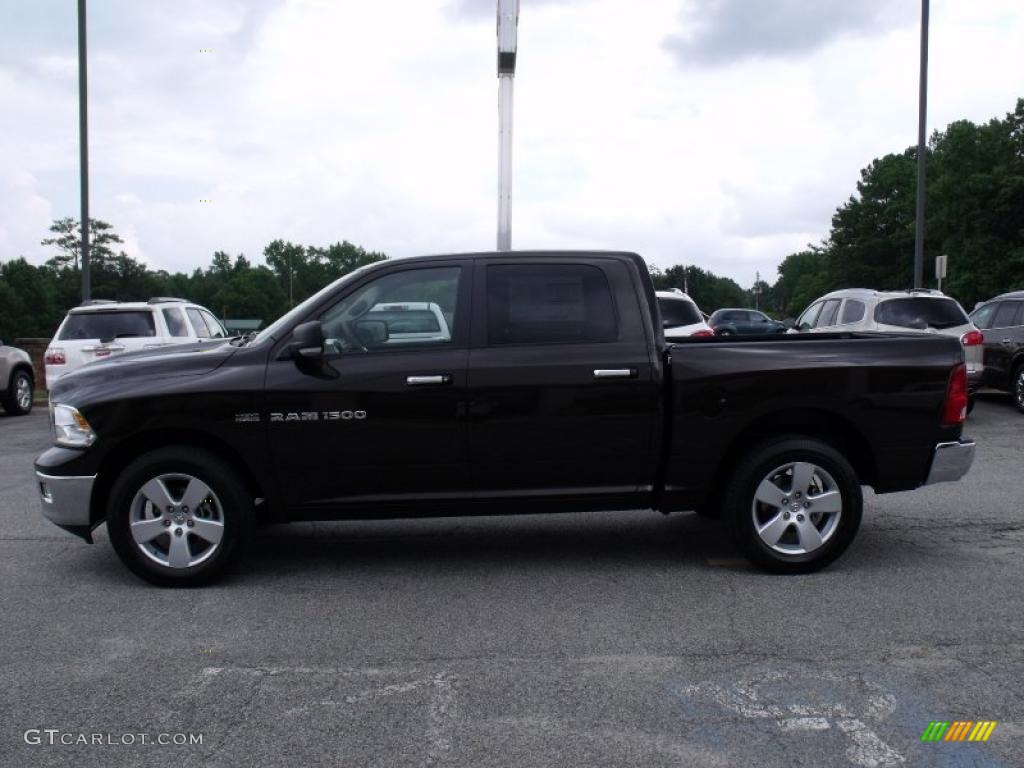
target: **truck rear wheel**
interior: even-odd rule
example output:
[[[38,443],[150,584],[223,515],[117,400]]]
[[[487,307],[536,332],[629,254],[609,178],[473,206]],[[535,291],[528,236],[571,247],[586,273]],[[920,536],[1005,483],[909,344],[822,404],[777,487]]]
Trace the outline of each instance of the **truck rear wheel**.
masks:
[[[863,504],[861,488],[855,471],[846,459],[831,446],[813,439],[793,437],[760,444],[739,465],[726,492],[723,511],[737,547],[756,565],[776,573],[809,573],[824,567],[840,556],[851,543],[859,527]]]
[[[183,446],[160,449],[144,455],[126,467],[115,482],[109,498],[107,523],[112,544],[123,563],[137,576],[160,586],[189,587],[205,585],[217,580],[239,556],[251,533],[253,501],[237,474],[219,458],[204,451]]]

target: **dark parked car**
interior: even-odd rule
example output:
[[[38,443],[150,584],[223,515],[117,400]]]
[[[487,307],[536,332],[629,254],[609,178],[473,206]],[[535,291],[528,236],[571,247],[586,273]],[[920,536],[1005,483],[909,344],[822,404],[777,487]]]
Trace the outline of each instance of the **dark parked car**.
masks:
[[[782,322],[774,321],[762,312],[755,310],[735,308],[723,308],[712,313],[708,321],[716,335],[723,336],[746,334],[765,334],[786,333],[787,327]]]
[[[180,586],[211,582],[238,556],[254,524],[310,520],[648,509],[720,511],[741,551],[766,569],[791,573],[818,570],[847,550],[861,522],[863,484],[882,494],[961,478],[973,463],[974,442],[961,437],[968,396],[963,347],[956,338],[847,333],[729,338],[707,336],[666,344],[653,284],[644,261],[634,253],[510,253],[390,260],[359,269],[324,288],[254,337],[116,355],[61,377],[51,389],[55,443],[35,463],[44,516],[86,539],[104,522],[116,552],[134,573],[157,584]],[[377,318],[376,306],[396,317],[422,301],[437,304],[450,334],[392,334],[394,317]]]
[[[984,343],[982,385],[1009,392],[1013,395],[1016,407],[1024,414],[1024,290],[1000,295],[977,308],[971,315],[971,319],[984,335]]]

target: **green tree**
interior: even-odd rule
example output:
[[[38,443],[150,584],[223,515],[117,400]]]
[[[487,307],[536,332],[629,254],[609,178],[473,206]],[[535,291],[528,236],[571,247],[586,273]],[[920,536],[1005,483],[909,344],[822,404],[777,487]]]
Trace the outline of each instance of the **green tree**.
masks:
[[[79,261],[82,248],[80,220],[69,217],[55,219],[49,229],[55,236],[41,240],[41,245],[52,245],[58,249],[58,254],[47,263],[58,268],[70,267],[77,271],[80,267]],[[111,224],[100,220],[89,218],[90,246],[90,265],[100,266],[115,256],[110,246],[113,243],[123,243],[121,237],[114,232]]]

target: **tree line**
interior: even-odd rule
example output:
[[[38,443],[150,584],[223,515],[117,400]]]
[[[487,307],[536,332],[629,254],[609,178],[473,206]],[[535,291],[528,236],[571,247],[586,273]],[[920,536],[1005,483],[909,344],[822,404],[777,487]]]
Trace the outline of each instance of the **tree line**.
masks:
[[[196,268],[191,274],[150,269],[122,251],[115,253],[113,248],[122,241],[109,223],[93,219],[90,223],[90,275],[92,299],[143,300],[158,296],[181,297],[208,307],[222,319],[259,319],[267,324],[334,279],[364,265],[387,258],[383,253],[368,251],[345,240],[326,246],[305,246],[280,239],[272,241],[263,251],[263,264],[254,264],[242,253],[233,258],[225,251],[214,252],[208,268]],[[36,266],[21,258],[0,263],[0,339],[11,341],[20,337],[51,337],[68,309],[81,303],[80,227],[76,219],[56,219],[50,229],[53,236],[42,241],[58,250],[44,265]]]
[[[1014,112],[980,125],[963,119],[932,135],[927,148],[927,205],[924,274],[924,287],[934,287],[934,256],[948,255],[948,274],[941,287],[970,311],[976,303],[1010,290],[1024,288],[1024,99],[1018,99]],[[858,287],[888,290],[912,287],[913,273],[917,146],[877,159],[862,171],[855,193],[835,211],[829,236],[821,243],[785,257],[778,269],[778,280],[763,293],[764,304],[780,316],[795,316],[816,298],[834,289]]]

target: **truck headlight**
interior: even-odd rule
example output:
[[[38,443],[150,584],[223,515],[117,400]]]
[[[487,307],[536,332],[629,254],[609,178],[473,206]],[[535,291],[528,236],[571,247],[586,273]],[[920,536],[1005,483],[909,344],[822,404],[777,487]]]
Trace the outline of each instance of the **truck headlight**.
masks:
[[[53,421],[57,445],[72,447],[87,447],[93,444],[97,436],[87,421],[77,409],[69,405],[53,404]]]

